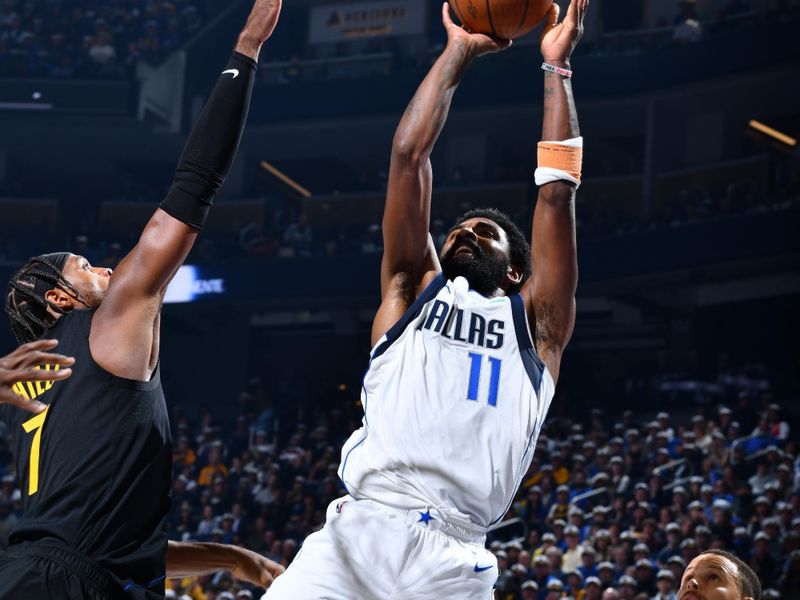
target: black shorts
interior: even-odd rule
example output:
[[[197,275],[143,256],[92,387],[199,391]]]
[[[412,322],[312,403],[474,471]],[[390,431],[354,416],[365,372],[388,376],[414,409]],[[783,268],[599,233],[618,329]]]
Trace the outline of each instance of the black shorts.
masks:
[[[0,553],[0,600],[123,600],[126,596],[105,570],[89,558],[59,543],[49,541],[25,542],[13,545],[7,551]]]

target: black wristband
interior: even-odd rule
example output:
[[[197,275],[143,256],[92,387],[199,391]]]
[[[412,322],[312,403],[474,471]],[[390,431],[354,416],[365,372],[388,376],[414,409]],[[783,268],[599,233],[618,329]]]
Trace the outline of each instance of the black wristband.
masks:
[[[249,108],[251,94],[257,68],[256,60],[234,51],[229,60],[190,134],[176,170],[172,185],[166,197],[161,204],[161,208],[173,217],[197,229],[202,229],[217,191],[229,172],[239,144]]]

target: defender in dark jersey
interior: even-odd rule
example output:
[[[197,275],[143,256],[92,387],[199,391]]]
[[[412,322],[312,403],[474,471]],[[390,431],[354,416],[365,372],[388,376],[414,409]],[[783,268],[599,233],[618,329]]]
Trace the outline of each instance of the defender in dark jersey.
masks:
[[[158,367],[160,308],[166,287],[191,248],[233,160],[245,122],[261,44],[273,33],[281,7],[281,0],[256,0],[234,51],[187,142],[168,195],[148,223],[135,247],[114,270],[94,267],[83,257],[61,252],[32,258],[10,281],[5,307],[19,343],[57,337],[61,351],[76,359],[69,378],[48,382],[20,380],[12,389],[23,401],[47,405],[36,415],[5,403],[0,412],[11,433],[22,491],[24,514],[10,531],[10,549],[0,556],[0,598],[128,598],[147,599],[164,598],[164,577],[227,569],[258,584],[267,586],[280,567],[255,554],[237,548],[198,544],[167,544],[165,524],[170,505],[171,445],[168,418]]]

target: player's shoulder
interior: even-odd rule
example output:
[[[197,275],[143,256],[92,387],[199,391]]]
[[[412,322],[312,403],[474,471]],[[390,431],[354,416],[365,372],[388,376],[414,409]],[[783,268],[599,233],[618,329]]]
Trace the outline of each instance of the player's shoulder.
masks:
[[[432,284],[436,281],[446,281],[446,278],[442,272],[435,270],[431,270],[426,273],[422,278],[417,288],[417,297],[421,294]]]

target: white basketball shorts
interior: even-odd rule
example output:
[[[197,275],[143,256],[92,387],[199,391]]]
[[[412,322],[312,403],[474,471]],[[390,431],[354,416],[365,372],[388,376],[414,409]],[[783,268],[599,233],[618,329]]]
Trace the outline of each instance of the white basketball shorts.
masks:
[[[496,557],[484,547],[484,536],[444,522],[434,509],[419,511],[396,509],[368,500],[356,501],[346,496],[332,502],[327,510],[325,527],[307,538],[296,558],[284,573],[276,579],[261,600],[440,600],[444,599],[489,600],[493,597],[492,588],[498,576]]]

